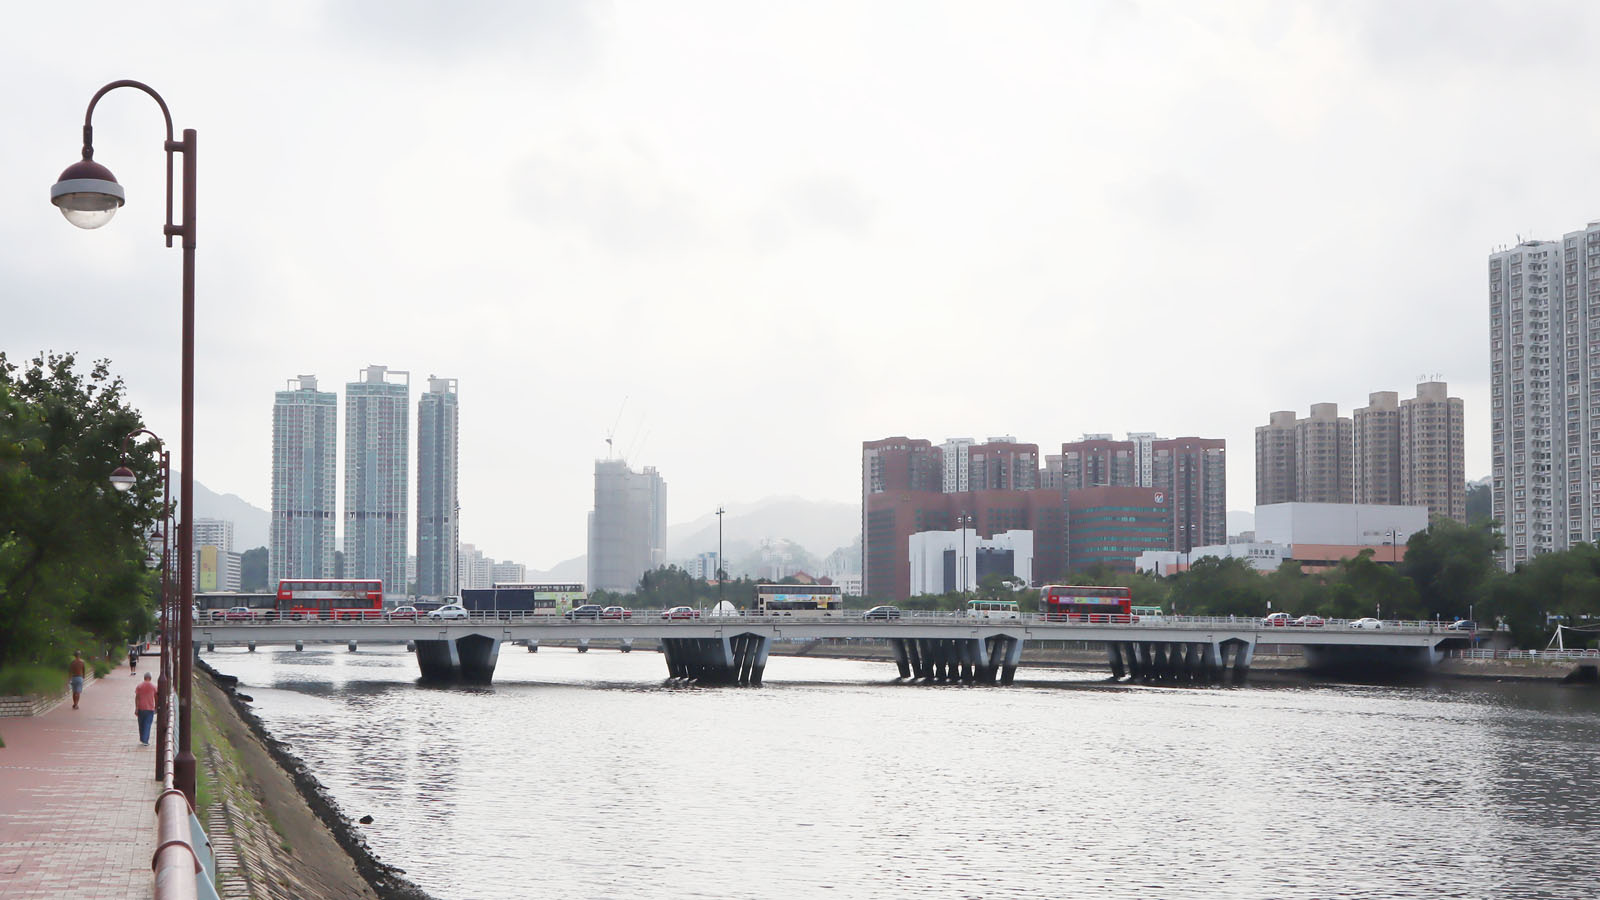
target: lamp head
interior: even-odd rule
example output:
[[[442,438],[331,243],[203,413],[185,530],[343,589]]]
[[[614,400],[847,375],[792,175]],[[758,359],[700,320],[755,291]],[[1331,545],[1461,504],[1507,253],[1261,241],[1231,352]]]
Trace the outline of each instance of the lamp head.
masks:
[[[126,492],[131,489],[135,482],[135,476],[131,469],[125,466],[119,466],[111,475],[109,479],[114,488],[120,492]]]
[[[109,169],[89,159],[85,158],[65,169],[51,189],[51,202],[61,210],[64,216],[71,224],[84,229],[96,229],[109,222],[118,208],[125,203],[124,190]]]

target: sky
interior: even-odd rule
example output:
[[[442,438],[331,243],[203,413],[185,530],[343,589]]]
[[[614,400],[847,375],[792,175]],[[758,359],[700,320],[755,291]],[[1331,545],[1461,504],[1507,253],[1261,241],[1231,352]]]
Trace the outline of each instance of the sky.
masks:
[[[1253,430],[1273,411],[1335,401],[1345,415],[1380,389],[1412,396],[1418,379],[1440,377],[1465,401],[1468,478],[1488,474],[1487,254],[1524,237],[1555,238],[1600,217],[1600,5],[1584,2],[1375,2],[641,3],[337,0],[145,5],[91,1],[17,7],[0,33],[0,117],[10,138],[0,146],[0,351],[17,360],[47,349],[109,360],[151,428],[176,444],[179,427],[180,251],[163,247],[162,118],[145,95],[115,91],[95,111],[96,156],[125,185],[128,206],[99,231],[72,229],[48,203],[48,186],[78,157],[83,110],[97,87],[120,78],[144,80],[164,95],[178,128],[198,130],[196,478],[269,509],[272,394],[302,372],[341,393],[366,365],[410,371],[413,409],[429,375],[460,379],[462,537],[491,556],[543,567],[584,552],[594,461],[614,449],[666,478],[673,523],[774,494],[858,502],[863,439],[1012,435],[1050,452],[1090,431],[1226,438],[1230,510],[1254,507]]]

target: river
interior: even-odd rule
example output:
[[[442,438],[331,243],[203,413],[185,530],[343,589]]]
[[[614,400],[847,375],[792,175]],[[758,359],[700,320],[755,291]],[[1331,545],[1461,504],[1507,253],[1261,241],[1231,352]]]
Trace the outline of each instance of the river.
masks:
[[[1600,691],[1543,683],[1442,680],[1395,686],[1266,681],[1239,687],[1189,688],[1106,685],[1103,673],[1022,668],[1013,687],[897,684],[893,663],[772,657],[760,689],[669,685],[658,653],[545,648],[534,654],[506,645],[492,686],[419,686],[415,661],[399,647],[214,651],[205,658],[239,683],[272,733],[303,759],[351,818],[374,817],[362,830],[374,852],[441,900],[544,897],[735,898],[1335,898],[1593,898],[1600,837],[1600,788],[1594,778],[1600,724]]]

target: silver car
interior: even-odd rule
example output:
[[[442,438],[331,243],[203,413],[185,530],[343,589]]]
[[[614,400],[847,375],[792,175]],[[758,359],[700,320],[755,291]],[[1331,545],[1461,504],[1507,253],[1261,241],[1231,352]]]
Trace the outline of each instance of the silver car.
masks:
[[[470,618],[469,612],[459,604],[446,604],[428,613],[428,617],[432,620],[466,620]]]
[[[1355,629],[1380,629],[1384,626],[1380,620],[1370,617],[1366,617],[1349,622],[1349,627]]]

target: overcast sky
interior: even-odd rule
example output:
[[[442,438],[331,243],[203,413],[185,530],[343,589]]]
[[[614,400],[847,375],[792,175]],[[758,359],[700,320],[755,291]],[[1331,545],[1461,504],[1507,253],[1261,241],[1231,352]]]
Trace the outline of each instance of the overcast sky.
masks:
[[[594,458],[606,456],[606,436],[669,481],[671,522],[776,493],[856,502],[862,441],[900,434],[931,439],[1012,434],[1050,453],[1087,431],[1226,438],[1230,509],[1253,507],[1253,431],[1273,411],[1336,401],[1345,415],[1378,389],[1412,396],[1419,375],[1439,375],[1466,401],[1469,479],[1488,474],[1486,254],[1523,236],[1552,238],[1600,216],[1600,3],[1459,2],[748,3],[565,3],[397,0],[283,0],[260,4],[128,3],[29,4],[9,11],[0,38],[0,210],[1,349],[19,359],[45,348],[109,358],[152,428],[177,443],[180,251],[164,249],[160,113],[142,94],[115,92],[96,110],[96,156],[125,184],[129,206],[99,232],[72,229],[48,203],[48,185],[77,157],[86,100],[108,80],[140,78],[164,93],[179,127],[199,130],[197,478],[269,508],[272,393],[303,372],[342,394],[344,385],[371,363],[411,371],[414,404],[429,374],[460,379],[463,537],[493,556],[543,567],[584,551]]]

